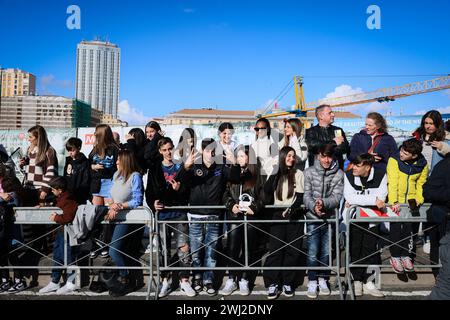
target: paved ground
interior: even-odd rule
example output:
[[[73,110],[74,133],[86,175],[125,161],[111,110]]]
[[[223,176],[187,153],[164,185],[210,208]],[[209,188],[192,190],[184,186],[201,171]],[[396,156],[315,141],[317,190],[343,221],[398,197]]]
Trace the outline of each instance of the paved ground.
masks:
[[[390,268],[382,269],[381,278],[380,277],[381,288],[386,296],[383,300],[425,300],[434,284],[434,278],[430,269],[417,269],[417,273],[399,276],[392,272]],[[38,286],[17,294],[0,294],[0,300],[53,300],[57,299],[74,300],[107,300],[114,299],[106,293],[98,294],[89,291],[87,286],[71,295],[65,296],[56,296],[55,294],[45,295],[38,294],[39,289],[47,284],[50,280],[49,271],[47,270],[41,273]],[[258,275],[255,280],[255,285],[250,296],[246,297],[240,296],[237,291],[230,296],[225,297],[221,295],[210,297],[204,292],[200,293],[196,298],[189,298],[185,296],[177,288],[168,296],[161,300],[177,300],[181,301],[188,300],[237,300],[241,301],[248,300],[267,300],[266,295],[266,290],[263,285],[262,276]],[[300,285],[297,287],[295,297],[291,298],[280,296],[278,300],[310,300],[306,295],[306,289],[307,279],[303,279],[300,274],[299,281]],[[147,286],[138,291],[117,299],[126,300],[145,300],[147,297]],[[318,300],[339,300],[340,296],[338,290],[334,289],[329,297],[319,297]],[[384,250],[382,256],[383,263],[388,264],[388,250]],[[41,259],[41,266],[50,266],[51,262],[49,259]],[[102,265],[105,260],[97,257],[94,261],[94,265]],[[381,299],[365,296],[359,299],[372,300],[379,300]],[[223,273],[218,278],[224,277],[221,287],[227,279]],[[334,284],[334,278],[332,277],[329,283]],[[417,252],[424,255],[420,247]],[[148,261],[148,255],[141,257]],[[341,268],[341,274],[343,275],[345,270]],[[154,293],[151,293],[151,299],[154,299]],[[144,282],[148,282],[147,275]],[[347,295],[346,299],[351,298]],[[423,263],[428,263],[422,260]]]

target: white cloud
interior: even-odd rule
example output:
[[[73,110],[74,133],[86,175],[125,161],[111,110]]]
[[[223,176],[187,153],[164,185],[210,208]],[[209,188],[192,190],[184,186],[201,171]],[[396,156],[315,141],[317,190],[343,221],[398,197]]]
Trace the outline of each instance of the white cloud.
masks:
[[[182,10],[184,11],[183,12],[187,14],[195,13],[196,10],[192,8],[186,8]]]
[[[367,104],[360,104],[347,106],[342,108],[338,108],[338,110],[348,111],[363,116],[370,112],[374,112],[385,113],[384,111],[388,111],[391,107],[388,102],[381,102],[383,103],[376,102],[372,102]],[[343,84],[337,87],[336,87],[334,91],[327,94],[325,99],[332,98],[336,98],[365,93],[363,89],[359,87],[353,88],[351,85]]]
[[[327,94],[325,98],[334,98],[352,95],[359,94],[365,92],[360,88],[353,88],[349,85],[344,84],[337,87],[336,87],[334,91]]]
[[[150,117],[144,115],[142,111],[139,110],[134,108],[129,104],[128,100],[124,100],[119,103],[118,108],[118,115],[120,120],[126,121],[131,125],[141,125],[145,124]]]
[[[73,82],[70,80],[59,80],[52,74],[47,74],[49,75],[44,75],[40,77],[39,78],[39,93],[42,94],[46,94],[50,95],[53,94],[54,90],[60,88],[64,88],[64,89],[73,87]]]

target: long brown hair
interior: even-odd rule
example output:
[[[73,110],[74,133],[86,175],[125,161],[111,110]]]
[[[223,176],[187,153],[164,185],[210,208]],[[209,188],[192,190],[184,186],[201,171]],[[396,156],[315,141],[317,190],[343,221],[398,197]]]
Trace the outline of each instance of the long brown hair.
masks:
[[[244,145],[239,145],[235,151],[235,158],[237,158],[239,151],[244,151],[244,152],[248,158],[247,163],[247,169],[250,176],[249,178],[245,180],[243,187],[246,190],[250,189],[260,184],[259,182],[260,176],[260,163],[256,156],[255,151],[248,145],[242,146]]]
[[[111,146],[118,147],[114,139],[112,130],[110,126],[105,124],[100,124],[96,126],[95,133],[95,143],[92,152],[93,154],[97,154],[99,157],[103,159],[105,157],[106,149]]]
[[[426,131],[425,130],[425,120],[428,118],[432,119],[433,123],[436,128],[436,132],[435,132],[429,136],[429,142],[437,141],[441,141],[445,140],[445,133],[444,124],[441,113],[439,111],[435,110],[430,110],[422,117],[421,124],[419,128],[416,130],[418,131],[420,135],[420,139],[425,140]]]
[[[289,123],[297,137],[298,138],[300,138],[302,130],[302,122],[297,118],[291,118],[286,121],[285,122],[285,127],[287,123]],[[289,140],[285,135],[285,146],[289,146]]]
[[[46,160],[49,149],[52,150],[50,144],[48,140],[47,134],[45,130],[42,126],[38,125],[31,127],[28,131],[28,133],[32,134],[37,140],[37,149],[36,164],[40,164],[44,162]],[[31,151],[31,149],[28,150]]]
[[[295,182],[295,175],[296,171],[295,166],[295,162],[291,168],[286,166],[286,158],[289,152],[293,151],[295,155],[295,151],[292,147],[286,146],[280,150],[279,161],[279,170],[277,174],[276,181],[276,196],[278,200],[282,201],[283,185],[284,182],[287,178],[288,184],[288,193],[287,198],[291,198],[294,194],[295,186],[294,188]],[[296,159],[296,157],[293,158]]]
[[[118,176],[120,176],[124,177],[124,182],[126,182],[134,172],[140,172],[140,169],[138,165],[134,155],[130,150],[124,149],[125,150],[120,150],[118,153],[118,160],[120,163],[120,168],[118,171]]]

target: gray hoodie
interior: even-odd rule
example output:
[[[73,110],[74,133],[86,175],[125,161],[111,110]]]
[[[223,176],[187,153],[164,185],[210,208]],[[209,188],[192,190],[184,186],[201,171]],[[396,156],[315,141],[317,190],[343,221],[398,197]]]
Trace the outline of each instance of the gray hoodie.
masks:
[[[321,166],[319,161],[315,161],[313,166],[306,169],[304,173],[304,204],[307,210],[307,217],[309,218],[318,219],[317,215],[314,213],[315,201],[320,198],[323,200],[325,212],[328,213],[323,217],[328,218],[335,214],[335,209],[339,208],[341,200],[343,196],[344,184],[344,172],[339,167],[337,161],[333,161],[329,169],[326,170]]]

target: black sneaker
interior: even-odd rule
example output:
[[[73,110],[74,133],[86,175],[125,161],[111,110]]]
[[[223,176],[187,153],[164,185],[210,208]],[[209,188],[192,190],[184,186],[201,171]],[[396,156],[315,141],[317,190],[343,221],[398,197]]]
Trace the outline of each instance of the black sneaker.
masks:
[[[23,291],[27,289],[27,284],[25,280],[20,280],[19,282],[15,281],[15,282],[12,287],[10,287],[9,291],[8,289],[8,293],[17,293]]]
[[[217,293],[217,292],[214,288],[212,283],[207,283],[204,288],[207,294],[211,296],[215,296]]]
[[[294,291],[290,285],[283,285],[283,295],[287,297],[293,297],[294,295]]]
[[[109,251],[107,250],[103,250],[100,254],[101,258],[105,258],[103,259],[109,258]]]
[[[202,291],[203,289],[203,280],[201,279],[194,279],[193,282],[192,286],[194,290],[198,293]]]
[[[267,294],[267,298],[271,300],[274,299],[278,298],[279,294],[278,285],[274,284],[273,284],[269,286]]]
[[[6,292],[11,288],[12,284],[11,280],[7,279],[9,280],[3,279],[7,281],[2,281],[1,285],[0,286],[0,293],[5,292]]]

